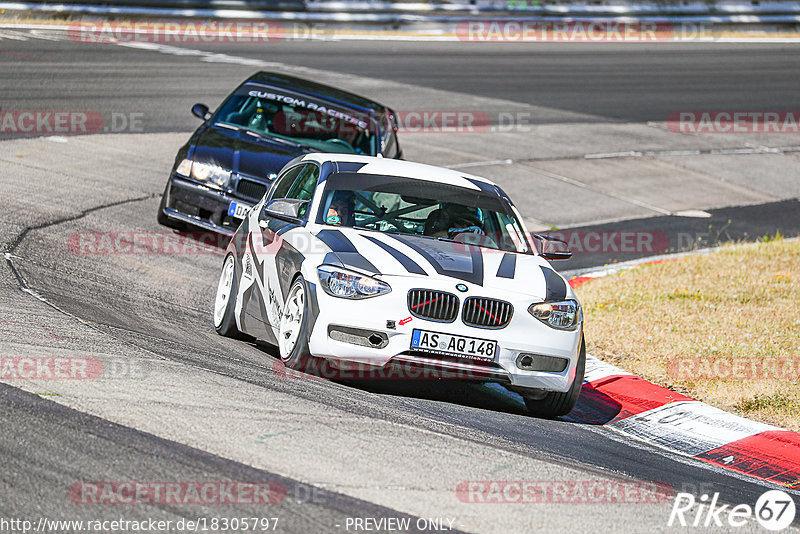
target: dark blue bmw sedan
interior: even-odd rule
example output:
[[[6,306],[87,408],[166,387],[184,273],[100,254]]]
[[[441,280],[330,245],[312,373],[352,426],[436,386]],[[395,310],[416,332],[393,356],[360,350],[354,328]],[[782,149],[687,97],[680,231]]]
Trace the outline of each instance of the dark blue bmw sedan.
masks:
[[[204,121],[178,153],[158,210],[158,222],[166,226],[179,229],[199,228],[229,235],[235,231],[248,209],[261,199],[282,167],[296,157],[311,152],[357,154],[400,159],[402,155],[397,138],[397,123],[394,112],[386,106],[346,91],[311,81],[276,73],[258,72],[236,88],[213,114],[204,104],[195,104],[191,112]]]

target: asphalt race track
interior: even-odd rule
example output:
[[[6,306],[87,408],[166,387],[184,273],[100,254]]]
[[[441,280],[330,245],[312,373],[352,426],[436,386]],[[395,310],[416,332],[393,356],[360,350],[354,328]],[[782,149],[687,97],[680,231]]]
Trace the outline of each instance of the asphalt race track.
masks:
[[[275,68],[345,86],[405,111],[464,110],[485,112],[492,123],[480,132],[406,131],[399,137],[408,159],[451,166],[492,178],[505,187],[532,227],[598,231],[664,232],[663,248],[583,253],[557,267],[567,271],[735,238],[799,234],[800,134],[687,135],[671,132],[661,124],[672,111],[705,109],[796,110],[799,46],[762,44],[566,45],[529,46],[465,43],[336,42],[300,41],[264,45],[140,46],[76,43],[57,32],[0,29],[0,107],[8,110],[78,110],[98,112],[106,121],[95,135],[72,136],[49,132],[4,136],[0,144],[3,215],[0,222],[8,266],[0,276],[0,327],[4,356],[84,355],[119,367],[119,376],[90,381],[5,380],[0,386],[0,517],[71,519],[186,519],[245,516],[279,517],[278,532],[347,532],[350,518],[450,518],[454,529],[475,532],[666,532],[672,501],[590,504],[478,504],[460,501],[455,488],[469,480],[658,482],[694,494],[719,492],[721,503],[752,503],[771,486],[628,440],[590,421],[540,420],[525,416],[521,398],[498,387],[452,383],[331,381],[288,377],[271,348],[217,337],[211,323],[211,308],[222,258],[218,249],[202,245],[186,254],[93,254],[69,246],[87,232],[162,232],[154,216],[174,154],[197,123],[188,110],[198,100],[215,107],[230,89],[253,70]],[[267,481],[285,487],[286,498],[273,505],[91,505],[77,502],[68,491],[76,483],[92,481],[171,481]],[[501,116],[517,120],[511,128],[502,127]]]

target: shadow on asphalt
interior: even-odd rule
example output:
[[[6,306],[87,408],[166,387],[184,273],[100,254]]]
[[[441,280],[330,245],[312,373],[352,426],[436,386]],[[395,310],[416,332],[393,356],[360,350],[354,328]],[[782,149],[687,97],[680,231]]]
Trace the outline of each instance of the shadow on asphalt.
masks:
[[[522,397],[499,384],[453,379],[399,379],[385,378],[389,373],[384,372],[376,373],[375,377],[358,379],[337,377],[336,372],[323,365],[322,370],[318,369],[310,373],[303,373],[286,368],[280,359],[276,348],[260,341],[255,346],[275,359],[272,370],[286,377],[301,379],[326,380],[348,387],[375,394],[417,399],[456,405],[472,408],[519,415],[528,416]],[[597,390],[588,384],[584,384],[577,406],[568,415],[557,420],[576,424],[603,425],[614,420],[622,411],[622,406],[612,398]]]

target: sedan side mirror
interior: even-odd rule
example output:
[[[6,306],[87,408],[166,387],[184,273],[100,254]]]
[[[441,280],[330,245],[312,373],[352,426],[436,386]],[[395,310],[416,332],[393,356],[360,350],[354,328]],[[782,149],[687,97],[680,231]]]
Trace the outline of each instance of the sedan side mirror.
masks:
[[[191,109],[192,114],[202,120],[207,120],[209,113],[209,108],[204,104],[200,103],[196,103]]]
[[[572,257],[572,253],[569,248],[567,242],[550,236],[539,234],[533,234],[538,253],[542,257],[548,260],[567,260]]]
[[[270,216],[271,215],[282,217],[289,217],[299,219],[305,215],[309,202],[308,200],[304,200],[286,198],[282,199],[274,199],[269,202],[264,209],[262,215]]]

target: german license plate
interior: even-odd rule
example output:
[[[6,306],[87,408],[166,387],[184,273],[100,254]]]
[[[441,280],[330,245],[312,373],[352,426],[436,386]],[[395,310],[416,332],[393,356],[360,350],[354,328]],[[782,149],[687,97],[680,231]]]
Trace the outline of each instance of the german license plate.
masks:
[[[228,214],[230,216],[239,219],[244,219],[247,213],[251,208],[251,206],[247,204],[235,201],[231,201],[229,205]]]
[[[476,359],[493,360],[497,351],[497,343],[493,341],[468,337],[414,329],[412,335],[411,348],[441,355],[451,355]]]

